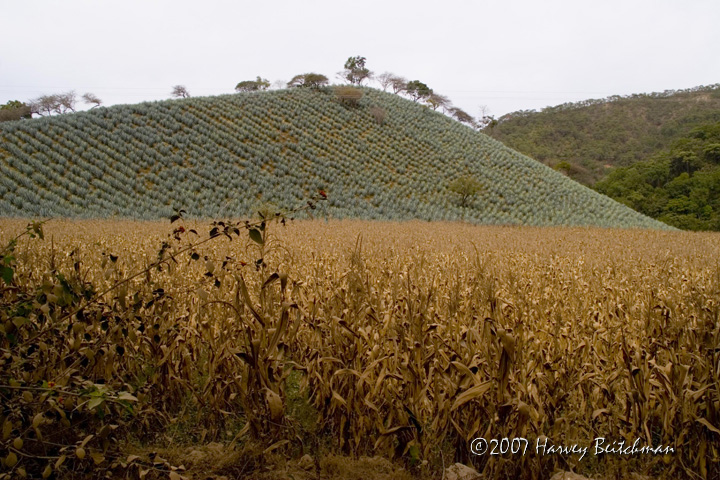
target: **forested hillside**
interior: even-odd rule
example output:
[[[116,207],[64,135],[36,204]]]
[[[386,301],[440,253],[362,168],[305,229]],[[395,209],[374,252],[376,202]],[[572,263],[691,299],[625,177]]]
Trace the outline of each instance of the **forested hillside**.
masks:
[[[537,111],[519,111],[501,117],[492,131],[493,136],[507,145],[545,164],[566,172],[570,177],[588,185],[605,177],[614,167],[629,166],[636,162],[647,160],[655,154],[670,147],[675,141],[687,135],[693,128],[720,120],[720,85],[716,84],[686,90],[634,95],[625,97],[617,96],[604,99],[565,104]]]
[[[679,228],[693,230],[720,230],[720,122],[694,127],[688,135],[676,140],[670,148],[652,156],[649,160],[613,170],[607,177],[596,184],[595,189],[620,201],[636,210]]]

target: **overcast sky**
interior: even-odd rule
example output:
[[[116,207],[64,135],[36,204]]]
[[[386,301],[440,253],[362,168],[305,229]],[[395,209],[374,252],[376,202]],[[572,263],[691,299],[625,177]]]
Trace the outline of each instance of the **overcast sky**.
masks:
[[[475,117],[483,104],[496,117],[515,110],[541,108],[570,101],[693,87],[720,83],[720,0],[449,0],[427,1],[363,0],[351,2],[323,0],[224,1],[220,0],[0,0],[0,104],[71,90],[94,93],[108,105],[169,98],[172,85],[184,84],[193,96],[233,93],[237,82],[261,76],[272,82],[287,81],[298,73],[315,72],[328,76],[333,82],[349,56],[366,56],[368,67],[376,73],[389,71],[413,80],[421,80]]]

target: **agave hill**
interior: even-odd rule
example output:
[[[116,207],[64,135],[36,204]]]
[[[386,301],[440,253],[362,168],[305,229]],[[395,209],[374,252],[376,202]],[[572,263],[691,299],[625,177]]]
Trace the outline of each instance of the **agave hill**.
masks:
[[[245,216],[265,201],[284,208],[295,207],[321,188],[329,194],[322,213],[334,218],[464,220],[489,224],[566,225],[666,228],[661,224],[575,182],[561,174],[440,113],[395,95],[367,88],[356,106],[341,102],[331,87],[320,91],[297,89],[175,100],[100,108],[75,114],[0,124],[0,216],[38,216],[156,218],[170,215],[175,208],[184,208],[191,216],[212,218]],[[474,176],[484,187],[468,206],[462,207],[448,187],[452,180],[462,176]]]

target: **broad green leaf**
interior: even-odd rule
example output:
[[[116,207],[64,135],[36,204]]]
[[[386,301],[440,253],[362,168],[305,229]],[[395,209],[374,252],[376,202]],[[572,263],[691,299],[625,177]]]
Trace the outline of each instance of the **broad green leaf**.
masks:
[[[0,266],[0,277],[4,280],[7,285],[10,285],[12,281],[14,273],[14,271],[12,268],[5,266]]]
[[[261,245],[263,245],[264,241],[263,240],[262,235],[258,229],[253,228],[249,230],[249,235],[252,240]]]

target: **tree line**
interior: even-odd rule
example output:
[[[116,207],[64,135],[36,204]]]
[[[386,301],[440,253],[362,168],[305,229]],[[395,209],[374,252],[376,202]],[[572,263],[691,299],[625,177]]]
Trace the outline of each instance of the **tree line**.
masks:
[[[390,72],[385,72],[376,76],[366,65],[366,58],[362,56],[348,57],[342,70],[336,74],[338,78],[352,87],[358,87],[367,81],[374,80],[386,91],[390,90],[394,94],[407,96],[415,102],[421,103],[434,110],[439,110],[460,122],[479,130],[484,129],[497,123],[493,116],[489,115],[485,107],[480,107],[483,113],[477,118],[451,103],[449,98],[435,91],[425,83],[419,80],[410,80]],[[76,111],[78,101],[81,100],[94,108],[102,105],[102,101],[93,93],[85,93],[79,98],[73,90],[65,93],[40,96],[27,102],[11,101],[0,107],[0,122],[43,116],[63,114]],[[318,90],[329,86],[330,78],[314,71],[293,76],[287,83],[277,81],[275,86],[289,88],[306,88]],[[258,76],[254,79],[242,80],[236,84],[235,91],[239,93],[255,92],[268,90],[272,86],[268,79]],[[191,96],[186,86],[179,84],[172,87],[170,95],[175,98],[187,98]],[[351,92],[347,89],[342,96],[351,96]]]
[[[43,116],[48,116],[76,112],[77,106],[79,100],[86,104],[90,104],[94,108],[102,105],[102,101],[99,97],[92,93],[85,93],[79,99],[75,91],[70,91],[58,94],[42,95],[36,98],[30,100],[26,103],[15,100],[7,102],[5,105],[0,106],[0,122],[25,119],[30,118],[34,115]]]
[[[389,72],[385,72],[376,76],[366,65],[366,58],[361,56],[348,57],[342,71],[338,72],[337,77],[353,86],[361,86],[365,81],[374,80],[382,87],[383,91],[391,90],[393,94],[409,96],[413,101],[423,103],[434,110],[440,110],[459,121],[477,129],[483,129],[497,122],[483,107],[484,114],[477,119],[460,108],[452,105],[449,98],[436,92],[421,80],[409,80],[399,75]],[[295,75],[285,86],[289,88],[303,88],[318,89],[328,86],[330,81],[328,77],[319,73],[311,72]],[[268,90],[271,85],[267,79],[257,76],[255,80],[243,80],[236,85],[235,90],[240,93]]]

